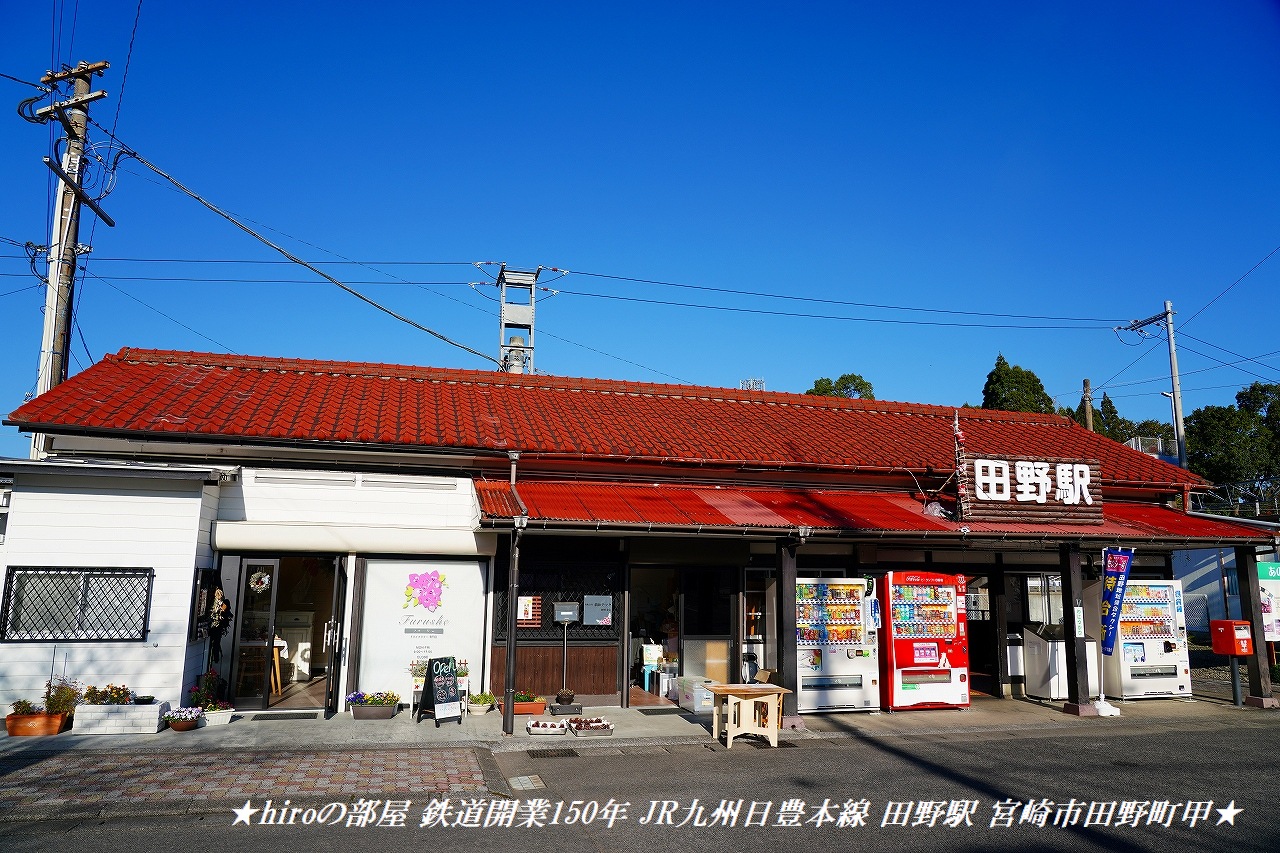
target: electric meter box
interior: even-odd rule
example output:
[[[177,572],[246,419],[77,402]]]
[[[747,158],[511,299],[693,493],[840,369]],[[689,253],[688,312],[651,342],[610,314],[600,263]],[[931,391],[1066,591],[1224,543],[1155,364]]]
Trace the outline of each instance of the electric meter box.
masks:
[[[1249,622],[1237,620],[1210,620],[1211,647],[1214,653],[1232,656],[1245,656],[1253,654],[1253,644]]]

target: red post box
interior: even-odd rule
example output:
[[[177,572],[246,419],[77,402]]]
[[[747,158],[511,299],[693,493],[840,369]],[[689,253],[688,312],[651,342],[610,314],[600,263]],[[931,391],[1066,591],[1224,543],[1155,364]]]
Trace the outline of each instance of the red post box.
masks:
[[[1230,656],[1245,656],[1253,654],[1253,645],[1249,622],[1237,620],[1210,620],[1211,645],[1213,652]]]

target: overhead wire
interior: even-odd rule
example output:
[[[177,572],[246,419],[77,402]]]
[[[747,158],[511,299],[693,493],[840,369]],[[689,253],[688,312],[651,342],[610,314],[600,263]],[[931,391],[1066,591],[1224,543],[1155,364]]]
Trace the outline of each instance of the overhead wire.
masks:
[[[148,309],[192,333],[216,345],[227,352],[234,354],[239,354],[231,347],[199,331],[122,289],[106,279],[102,278],[91,272],[86,272],[86,275],[97,279],[118,292]]]
[[[310,270],[356,298],[382,312],[410,326],[426,333],[446,343],[497,365],[497,359],[454,340],[382,305],[278,245],[189,188],[112,135],[120,145],[123,154],[134,159],[172,184],[192,199],[290,260]],[[90,119],[94,125],[105,131],[100,125]]]
[[[964,316],[976,316],[1009,319],[1025,319],[1082,322],[1114,323],[1120,321],[1115,318],[1046,316],[902,306],[772,293],[715,287],[574,270],[563,270],[553,267],[549,268],[563,275],[580,275],[629,282],[717,293],[802,302],[889,310]]]
[[[712,305],[589,292],[557,288],[554,292],[585,297],[664,306],[769,316],[827,320],[847,322],[881,323],[895,325],[970,328],[1042,330],[1109,331],[1109,327],[1037,324],[972,323],[829,315],[804,312],[779,311],[735,306]]]

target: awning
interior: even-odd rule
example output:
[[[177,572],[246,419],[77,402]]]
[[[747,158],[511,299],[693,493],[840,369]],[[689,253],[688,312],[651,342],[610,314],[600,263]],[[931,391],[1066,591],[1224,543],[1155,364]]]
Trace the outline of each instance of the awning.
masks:
[[[725,531],[758,531],[763,535],[806,527],[828,536],[881,538],[893,534],[912,538],[1104,540],[1108,542],[1143,542],[1187,546],[1269,544],[1274,540],[1270,532],[1242,524],[1192,516],[1158,505],[1108,501],[1100,524],[1005,523],[953,521],[924,514],[922,502],[904,493],[791,488],[760,488],[652,483],[581,481],[528,481],[518,483],[516,491],[526,510],[530,525],[571,529],[592,528],[643,529],[654,532]],[[477,480],[475,484],[483,519],[494,523],[521,514],[519,502],[507,482]]]

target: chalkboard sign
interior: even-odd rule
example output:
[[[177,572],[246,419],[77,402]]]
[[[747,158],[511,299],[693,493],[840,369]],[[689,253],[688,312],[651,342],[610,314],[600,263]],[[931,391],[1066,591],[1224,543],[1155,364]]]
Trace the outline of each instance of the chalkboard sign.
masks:
[[[442,720],[457,719],[458,723],[462,724],[462,709],[457,679],[456,660],[452,657],[429,659],[426,679],[419,713],[430,710],[435,720],[437,729]]]

